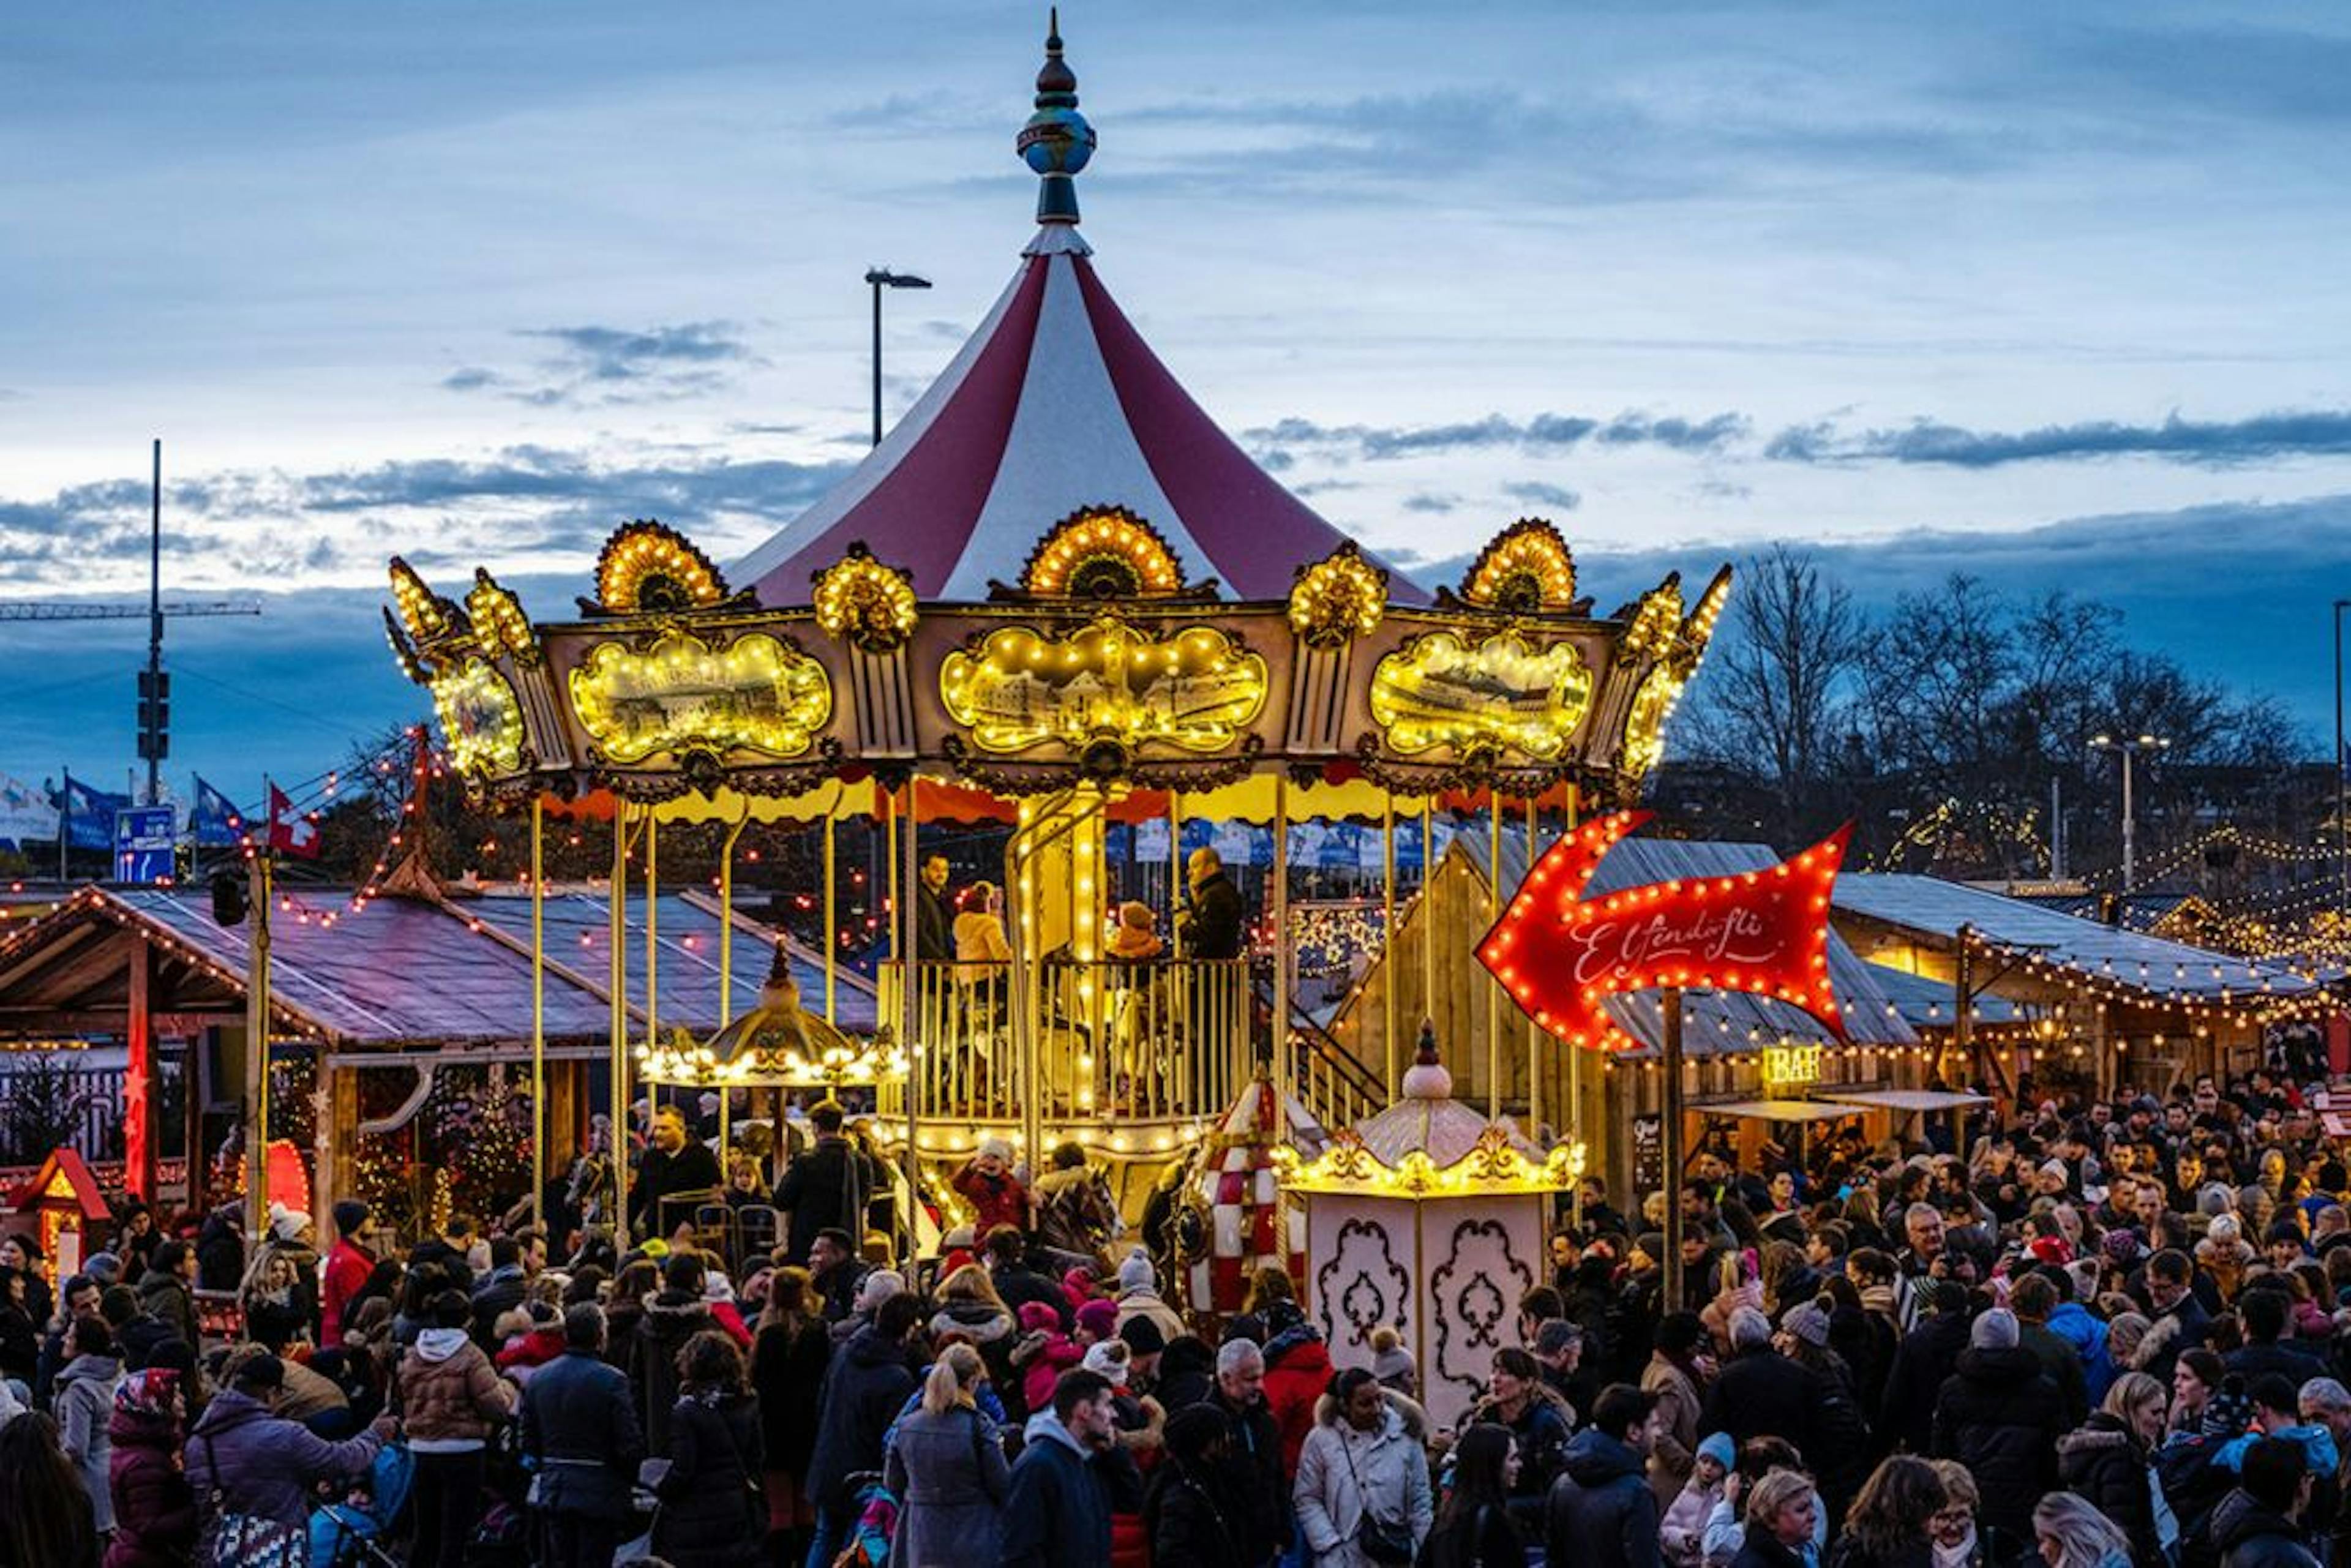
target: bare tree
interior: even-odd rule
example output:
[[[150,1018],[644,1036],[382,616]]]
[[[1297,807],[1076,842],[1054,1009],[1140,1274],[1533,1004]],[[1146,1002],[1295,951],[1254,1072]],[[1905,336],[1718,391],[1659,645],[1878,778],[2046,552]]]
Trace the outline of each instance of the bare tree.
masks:
[[[1744,563],[1732,602],[1726,644],[1700,685],[1706,702],[1698,727],[1699,743],[1718,756],[1737,759],[1766,778],[1780,808],[1782,837],[1792,841],[1803,831],[1802,808],[1834,759],[1858,662],[1863,622],[1845,587],[1823,576],[1816,557],[1782,545]]]

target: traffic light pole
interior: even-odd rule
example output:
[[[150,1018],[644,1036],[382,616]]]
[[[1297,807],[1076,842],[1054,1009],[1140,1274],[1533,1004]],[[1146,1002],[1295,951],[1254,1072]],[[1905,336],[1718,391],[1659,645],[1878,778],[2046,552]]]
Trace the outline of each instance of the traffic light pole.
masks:
[[[143,727],[147,766],[146,804],[160,804],[160,769],[163,753],[162,715],[163,699],[161,678],[163,624],[160,590],[162,481],[162,441],[155,437],[152,446],[152,477],[151,494],[151,551],[150,636],[148,672],[150,723]]]

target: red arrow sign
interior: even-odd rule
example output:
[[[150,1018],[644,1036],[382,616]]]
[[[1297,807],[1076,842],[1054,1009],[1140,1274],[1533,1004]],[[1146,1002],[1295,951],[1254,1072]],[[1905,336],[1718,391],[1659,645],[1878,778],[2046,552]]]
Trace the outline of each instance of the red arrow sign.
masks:
[[[1598,817],[1551,847],[1476,951],[1479,959],[1538,1025],[1569,1045],[1622,1051],[1637,1043],[1616,1028],[1601,1005],[1609,995],[1666,987],[1751,992],[1802,1009],[1840,1040],[1846,1038],[1829,976],[1827,953],[1830,892],[1845,850],[1850,823],[1820,844],[1766,869],[1632,887],[1587,900],[1583,892],[1608,850],[1650,819],[1647,811]]]

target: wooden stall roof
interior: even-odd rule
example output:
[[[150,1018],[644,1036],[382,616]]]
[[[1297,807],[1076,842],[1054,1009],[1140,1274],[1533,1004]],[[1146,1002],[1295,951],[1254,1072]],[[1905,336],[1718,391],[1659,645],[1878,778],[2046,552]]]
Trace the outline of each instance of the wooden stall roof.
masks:
[[[1959,928],[1966,925],[1983,942],[2079,971],[2100,983],[2135,990],[2159,999],[2211,1005],[2307,996],[2322,988],[2285,967],[2263,964],[2104,924],[1970,885],[1914,874],[1856,873],[1839,877],[1832,897],[1836,914],[1866,919],[1947,950],[1958,943]]]
[[[1866,962],[1872,977],[1914,1029],[1950,1030],[1955,1020],[1956,997],[1951,983],[1876,962]],[[1992,991],[1979,990],[1972,1001],[1972,1020],[1978,1025],[2010,1025],[2028,1020],[2025,1009],[2018,1001]]]
[[[1740,992],[1691,992],[1685,999],[1685,1046],[1693,1055],[1750,1050],[1782,1043],[1828,1043],[1828,1036],[1810,1015],[1784,1003]],[[1756,844],[1635,838],[1620,841],[1603,861],[1589,884],[1592,894],[1677,879],[1716,878],[1770,868],[1782,858],[1776,851]],[[1852,1044],[1905,1046],[1917,1043],[1916,1034],[1881,988],[1873,972],[1833,930],[1828,942],[1831,977]],[[1651,992],[1611,997],[1604,1003],[1619,1028],[1640,1044],[1642,1054],[1663,1050],[1663,1005]],[[1501,836],[1501,902],[1507,905],[1529,869],[1524,831],[1507,827]],[[1473,875],[1486,881],[1489,845],[1484,832],[1458,833],[1445,853],[1463,855]]]
[[[528,897],[519,895],[433,902],[382,896],[352,909],[348,890],[291,889],[272,918],[272,992],[279,1030],[345,1047],[527,1040],[532,1031]],[[84,888],[54,914],[11,932],[0,946],[0,1033],[106,1033],[106,1019],[128,1009],[128,960],[133,940],[144,936],[156,954],[157,974],[148,1004],[154,1013],[241,1019],[250,956],[250,924],[225,927],[213,920],[209,894],[200,891]],[[611,1025],[605,902],[602,895],[551,892],[548,903],[547,1034],[550,1040],[605,1037]],[[688,894],[659,897],[661,1019],[705,1035],[717,1028],[716,909]],[[775,934],[738,915],[733,990],[737,1013],[754,1007]],[[842,1026],[870,1029],[873,1008],[869,986],[842,971]],[[643,900],[630,901],[631,995],[643,1004]],[[794,975],[811,1007],[822,999],[821,962],[795,945]]]

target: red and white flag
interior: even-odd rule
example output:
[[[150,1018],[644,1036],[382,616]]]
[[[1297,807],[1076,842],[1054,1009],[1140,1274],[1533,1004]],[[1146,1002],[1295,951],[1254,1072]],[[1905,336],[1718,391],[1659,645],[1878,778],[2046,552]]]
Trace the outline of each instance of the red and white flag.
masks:
[[[274,851],[298,858],[317,858],[321,852],[320,836],[316,822],[294,810],[293,801],[272,781],[268,786],[267,845]]]

